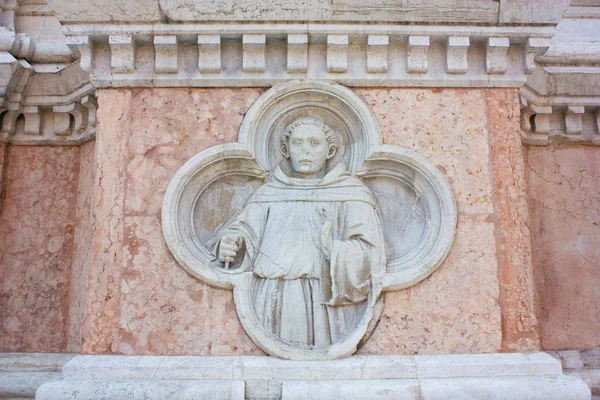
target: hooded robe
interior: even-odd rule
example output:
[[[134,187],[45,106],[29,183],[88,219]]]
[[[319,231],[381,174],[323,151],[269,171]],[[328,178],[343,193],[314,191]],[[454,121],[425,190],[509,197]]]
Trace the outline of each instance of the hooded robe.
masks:
[[[304,179],[290,178],[278,166],[269,182],[257,189],[247,202],[243,210],[227,224],[221,235],[237,235],[244,238],[245,250],[240,271],[253,270],[252,298],[256,315],[264,328],[290,346],[307,349],[323,348],[340,341],[358,324],[367,306],[367,300],[371,287],[371,273],[381,273],[385,267],[385,252],[383,235],[376,200],[371,191],[358,179],[350,175],[341,163],[320,179]],[[328,260],[315,243],[324,223],[323,214],[328,215],[331,221],[333,243]]]

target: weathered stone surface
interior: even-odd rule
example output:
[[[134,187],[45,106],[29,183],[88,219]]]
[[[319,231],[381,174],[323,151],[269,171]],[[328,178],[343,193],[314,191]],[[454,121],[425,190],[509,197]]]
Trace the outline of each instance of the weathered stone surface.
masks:
[[[36,351],[55,352],[66,351],[69,301],[68,302],[76,195],[79,166],[79,147],[27,147],[11,146],[8,151],[6,191],[0,222],[0,268],[3,285],[0,299],[0,349],[4,351]]]
[[[485,92],[481,90],[441,89],[358,89],[357,92],[364,98],[378,118],[385,143],[398,145],[412,149],[433,161],[446,177],[451,184],[460,214],[493,214],[492,189],[490,182],[488,136],[486,125]]]
[[[563,400],[590,400],[590,393],[585,383],[578,379],[568,376],[560,376],[556,377],[506,377],[475,379],[466,378],[456,379],[423,380],[421,384],[423,399],[442,400],[450,398],[513,400],[544,400],[548,399]]]
[[[356,0],[333,0],[332,6],[335,16],[340,19],[361,20],[403,21],[418,22],[446,22],[493,23],[497,21],[498,15],[498,3],[493,1],[453,0],[429,0],[397,2],[392,2],[384,0],[374,0],[367,3]]]
[[[432,399],[463,398],[490,399],[557,399],[590,400],[590,391],[582,380],[562,375],[560,362],[546,353],[504,354],[441,355],[437,356],[357,356],[340,360],[318,361],[291,361],[268,357],[215,357],[101,356],[78,356],[64,366],[64,379],[44,384],[37,392],[37,400],[62,398],[67,399],[130,398],[134,399],[177,398],[219,398],[236,399],[253,398],[276,399],[304,399],[310,397],[317,399]]]
[[[496,275],[497,270],[495,254],[494,224],[486,221],[486,217],[470,216],[459,216],[456,239],[448,257],[440,269],[421,283],[411,288],[398,292],[386,292],[385,307],[378,326],[372,336],[360,350],[358,354],[415,354],[496,352],[500,349],[501,339],[500,310],[498,306],[498,285]],[[473,273],[474,268],[478,274]]]
[[[529,148],[526,154],[526,167],[532,236],[533,260],[536,276],[536,287],[539,293],[542,346],[546,349],[588,349],[600,347],[600,292],[597,286],[600,276],[599,264],[600,258],[600,219],[596,210],[600,209],[600,153],[596,148],[582,147],[553,146],[546,148]]]
[[[192,89],[160,90],[102,90],[99,119],[103,121],[97,140],[97,168],[95,204],[96,230],[92,244],[92,259],[88,311],[84,332],[83,351],[87,353],[113,352],[131,354],[261,354],[244,333],[236,317],[231,294],[225,291],[213,289],[198,282],[176,264],[163,241],[160,220],[160,213],[163,195],[170,178],[183,162],[201,150],[215,144],[235,140],[243,114],[262,90],[204,90]]]
[[[432,160],[451,183],[456,200],[459,214],[456,238],[447,260],[439,270],[417,286],[400,292],[386,294],[386,305],[379,325],[374,334],[359,352],[363,354],[390,354],[494,352],[500,349],[501,334],[496,251],[494,232],[492,194],[484,91],[474,90],[360,89],[359,91],[378,117],[385,143],[395,144],[415,150]]]
[[[330,3],[316,0],[302,1],[297,0],[257,1],[248,0],[238,1],[228,0],[195,2],[191,0],[137,0],[133,2],[121,1],[113,2],[106,0],[94,2],[87,0],[76,4],[66,3],[56,0],[49,0],[48,4],[56,13],[60,22],[104,22],[121,21],[142,22],[159,21],[165,19],[176,21],[233,21],[248,20],[271,21],[366,21],[370,20],[416,22],[459,23],[467,24],[482,23],[512,23],[557,24],[569,4],[568,0],[560,0],[549,2],[538,0],[521,1],[517,0],[503,0],[499,1],[487,0],[412,0],[399,3],[382,0],[373,0],[367,3],[356,0],[334,0]]]
[[[276,21],[365,21],[375,19],[383,21],[430,22],[497,23],[500,8],[497,1],[487,0],[450,0],[436,1],[432,0],[397,3],[381,0],[376,0],[366,3],[353,0],[335,0],[331,2],[324,2],[316,0],[301,1],[297,0],[255,1],[250,0],[236,1],[231,0],[194,2],[190,0],[137,0],[133,2],[120,1],[112,2],[105,0],[97,2],[86,1],[75,4],[69,4],[55,0],[49,0],[48,4],[56,13],[60,22],[80,22],[93,21],[98,22],[119,21],[148,22],[166,19],[174,21],[238,21],[243,20]],[[520,12],[511,4],[504,13],[512,16],[511,12]],[[534,18],[527,13],[517,22],[527,22],[527,17]]]
[[[59,21],[64,22],[89,22],[127,21],[144,22],[159,21],[163,17],[158,0],[137,0],[133,1],[129,0],[105,0],[99,1],[91,0],[87,0],[75,2],[65,2],[61,0],[48,0],[48,4],[56,14]]]
[[[528,351],[539,350],[540,346],[534,300],[534,281],[531,257],[531,237],[528,225],[528,213],[521,140],[519,100],[517,90],[487,90],[486,101],[493,183],[495,200],[497,251],[503,327],[502,349],[506,351]]]
[[[500,0],[500,5],[498,22],[503,23],[520,23],[524,24],[528,23],[539,24],[556,24],[560,21],[563,14],[569,6],[569,0],[554,0],[550,1],[540,0]]]
[[[569,375],[581,379],[587,384],[591,391],[594,400],[600,395],[600,349],[595,349],[584,351],[573,350],[561,351],[552,351],[548,353],[561,361],[565,375]]]
[[[282,399],[291,400],[299,400],[304,399],[308,396],[316,400],[341,400],[354,399],[389,400],[398,399],[417,400],[422,398],[421,394],[420,381],[416,379],[388,380],[369,380],[368,382],[360,381],[339,380],[331,381],[324,380],[314,381],[285,381],[282,385]]]
[[[131,131],[131,93],[114,91],[110,97],[99,101],[98,118],[101,122],[96,142],[96,153],[94,187],[94,201],[92,205],[92,212],[95,217],[92,228],[94,233],[89,243],[89,256],[90,270],[88,278],[91,290],[87,290],[87,299],[85,307],[85,317],[82,329],[82,352],[92,352],[101,353],[118,351],[118,345],[120,306],[120,277],[122,273],[123,239],[123,217],[127,154],[127,141]]]
[[[83,321],[86,317],[90,267],[89,259],[90,253],[90,243],[92,239],[92,228],[94,224],[92,210],[94,191],[95,159],[95,142],[90,142],[80,146],[79,171],[79,177],[77,185],[77,202],[75,212],[75,221],[73,253],[70,282],[69,331],[69,340],[66,351],[73,352],[80,352],[82,344],[82,331]]]
[[[481,378],[429,379],[380,380],[360,381],[292,381],[284,382],[282,386],[282,399],[296,400],[305,399],[307,395],[316,400],[348,400],[353,399],[375,400],[410,399],[445,400],[449,398],[457,399],[514,400],[548,400],[552,399],[589,400],[589,391],[581,380],[565,376],[557,377],[503,377]]]
[[[166,16],[170,19],[178,21],[227,21],[236,20],[283,21],[306,20],[312,21],[317,20],[328,20],[332,18],[331,5],[318,0],[299,1],[293,0],[277,0],[273,1],[263,0],[256,1],[252,0],[243,0],[239,1],[227,0],[223,1],[215,0],[200,2],[189,0],[159,0],[160,5]]]
[[[546,376],[561,375],[561,363],[547,353],[532,353],[418,355],[413,356],[361,355],[337,360],[315,361],[307,361],[285,360],[273,357],[244,356],[240,357],[206,356],[139,356],[79,355],[64,366],[63,379],[73,380],[116,379],[145,379],[170,380],[189,379],[200,380],[239,379],[248,381],[255,380],[345,380],[458,378],[463,377],[526,376]]]
[[[334,0],[330,3],[316,0],[300,1],[296,0],[258,1],[249,0],[237,1],[236,0],[196,2],[189,0],[160,0],[161,8],[169,19],[180,21],[231,20],[263,20],[292,21],[296,20],[317,21],[361,21],[377,19],[382,21],[441,22],[496,22],[498,17],[498,3],[490,0],[479,1],[475,0],[413,1],[399,3],[380,0],[373,0],[367,3],[354,0]]]
[[[600,15],[595,18],[589,18],[565,17],[557,25],[548,51],[538,59],[542,65],[571,65],[575,63],[588,64],[592,65],[597,64],[600,59],[599,51],[600,47],[600,41],[598,37],[598,31],[600,28]],[[577,77],[577,73],[569,73],[568,68],[562,72],[570,76]],[[596,72],[590,80],[597,79],[597,72]],[[547,84],[552,88],[551,82]]]
[[[5,187],[8,165],[7,163],[8,159],[7,157],[8,153],[8,145],[0,142],[0,215],[2,212],[3,203],[4,197]]]
[[[33,399],[39,386],[46,382],[56,380],[62,377],[61,371],[64,364],[75,356],[71,354],[39,353],[0,353],[0,398],[5,399]]]
[[[51,400],[59,398],[66,400],[128,399],[135,400],[193,399],[236,400],[244,400],[244,381],[202,381],[180,380],[157,381],[153,379],[131,381],[111,380],[82,381],[78,382],[60,381],[49,382],[40,387],[36,394],[36,400]]]
[[[515,28],[510,26],[373,24],[368,22],[331,24],[294,22],[251,24],[214,22],[174,24],[104,23],[65,25],[65,33],[70,46],[81,53],[81,68],[91,72],[90,80],[97,87],[269,87],[295,79],[334,80],[338,83],[356,87],[522,87],[532,66],[530,39],[537,44],[536,52],[542,52],[548,47],[553,28],[546,26],[528,26]],[[169,56],[147,40],[163,40],[165,36],[177,38],[177,69],[174,64],[174,46],[170,45]],[[465,45],[449,46],[445,44],[469,37],[468,58]],[[290,35],[309,35],[304,39],[282,40]],[[388,41],[375,38],[388,35]],[[169,73],[164,73],[167,59]]]

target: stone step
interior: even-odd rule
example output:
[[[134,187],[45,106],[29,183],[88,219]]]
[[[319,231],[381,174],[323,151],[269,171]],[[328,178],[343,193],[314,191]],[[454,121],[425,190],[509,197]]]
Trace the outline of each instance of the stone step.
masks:
[[[307,399],[405,399],[426,400],[449,399],[558,399],[587,400],[591,398],[590,390],[583,381],[575,377],[563,375],[560,361],[545,353],[507,353],[499,354],[391,356],[357,356],[331,361],[292,361],[269,357],[208,357],[83,355],[75,357],[63,367],[63,379],[46,383],[37,392],[36,400],[85,400],[123,398],[134,400],[175,399],[284,400]]]
[[[23,371],[60,371],[65,363],[75,357],[75,354],[55,353],[0,353],[0,372]]]
[[[435,379],[378,380],[346,381],[341,380],[331,381],[288,381],[283,383],[281,400],[299,400],[306,399],[309,393],[311,400],[391,400],[398,399],[431,400],[463,399],[484,400],[488,399],[503,400],[549,400],[556,399],[566,400],[585,399],[589,398],[589,393],[584,383],[576,379],[564,376],[554,377],[494,377]]]
[[[397,399],[420,400],[472,399],[483,400],[489,399],[500,400],[590,400],[590,392],[584,382],[575,378],[566,376],[541,377],[509,376],[505,377],[426,379],[343,380],[287,380],[267,388],[256,388],[250,392],[242,380],[151,380],[147,379],[133,380],[62,380],[46,383],[38,390],[36,399],[41,400],[59,399],[68,400],[125,399],[132,400],[187,399],[236,400],[301,400],[309,398],[313,400],[387,400]]]
[[[448,355],[384,356],[356,356],[338,360],[324,361],[291,361],[270,357],[248,356],[244,357],[190,356],[129,356],[83,355],[76,357],[65,365],[63,372],[65,378],[74,379],[232,379],[252,380],[359,379],[391,379],[473,377],[500,376],[560,375],[562,371],[560,362],[545,353],[522,354],[518,353],[499,354]]]
[[[52,353],[0,353],[0,399],[4,400],[13,399],[33,399],[39,386],[46,382],[56,380],[62,377],[62,368],[65,363],[74,357],[74,354]]]

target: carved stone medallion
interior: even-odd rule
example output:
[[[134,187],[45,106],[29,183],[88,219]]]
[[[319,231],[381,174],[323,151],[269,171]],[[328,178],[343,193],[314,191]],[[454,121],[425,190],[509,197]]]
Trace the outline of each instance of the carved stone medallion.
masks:
[[[431,162],[414,152],[397,146],[383,145],[377,120],[360,97],[341,85],[319,81],[293,81],[271,88],[253,104],[241,125],[238,142],[216,146],[200,152],[181,167],[170,183],[163,202],[162,217],[165,240],[175,258],[191,275],[213,286],[233,290],[238,316],[247,333],[258,346],[273,356],[292,359],[334,359],[353,354],[373,331],[383,306],[382,291],[403,289],[416,284],[432,273],[446,257],[455,234],[456,208],[449,184]]]

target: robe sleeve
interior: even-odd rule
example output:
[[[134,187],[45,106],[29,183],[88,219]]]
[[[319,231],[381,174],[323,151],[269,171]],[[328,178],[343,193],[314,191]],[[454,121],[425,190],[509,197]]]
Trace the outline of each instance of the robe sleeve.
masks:
[[[241,272],[252,269],[252,262],[259,246],[259,239],[261,235],[261,227],[264,226],[264,220],[268,214],[268,205],[264,204],[250,203],[244,207],[241,213],[234,217],[223,226],[216,234],[212,252],[213,260],[211,264],[215,267],[222,267],[223,263],[218,260],[218,254],[221,238],[224,236],[241,236],[244,240],[245,248],[244,253],[237,253],[236,262],[232,267]]]
[[[334,239],[330,257],[329,276],[323,277],[331,282],[330,288],[325,295],[324,303],[330,306],[335,306],[359,303],[367,299],[371,286],[371,274],[380,272],[385,266],[385,248],[381,224],[377,210],[371,205],[361,202],[349,202],[344,205],[338,229],[338,239]]]

